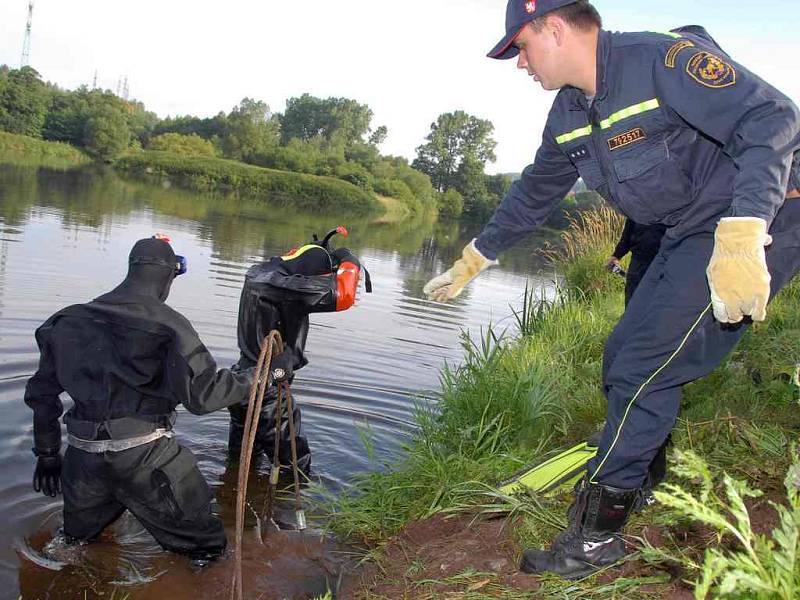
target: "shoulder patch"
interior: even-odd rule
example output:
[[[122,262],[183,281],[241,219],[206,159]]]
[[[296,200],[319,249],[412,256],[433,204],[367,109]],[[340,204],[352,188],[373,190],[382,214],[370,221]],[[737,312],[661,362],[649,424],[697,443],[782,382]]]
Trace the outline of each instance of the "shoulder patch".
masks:
[[[675,68],[675,62],[678,54],[684,49],[692,47],[695,47],[695,45],[692,41],[688,40],[681,40],[673,45],[669,50],[666,55],[664,65],[670,68]]]
[[[735,85],[736,81],[736,73],[734,68],[730,63],[716,55],[705,51],[700,51],[693,55],[687,63],[686,70],[689,76],[701,85],[712,88],[722,88]]]

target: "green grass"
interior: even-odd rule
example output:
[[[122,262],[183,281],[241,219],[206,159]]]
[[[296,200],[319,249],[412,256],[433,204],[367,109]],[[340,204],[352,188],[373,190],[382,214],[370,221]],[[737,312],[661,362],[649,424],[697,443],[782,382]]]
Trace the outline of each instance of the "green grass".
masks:
[[[478,339],[463,338],[464,362],[457,367],[445,366],[441,374],[442,394],[435,411],[421,404],[416,415],[418,431],[401,458],[378,472],[358,475],[352,493],[329,503],[334,533],[375,548],[406,523],[441,511],[512,515],[515,520],[514,537],[520,547],[544,545],[563,527],[568,498],[501,497],[493,485],[524,466],[557,452],[597,430],[605,419],[605,401],[600,389],[602,348],[623,309],[623,279],[605,272],[603,266],[618,236],[622,222],[604,209],[581,216],[564,235],[562,247],[547,250],[565,277],[558,301],[537,302],[535,290],[528,290],[525,305],[517,316],[522,334],[514,339],[503,338],[488,328]],[[676,447],[702,455],[715,473],[726,471],[766,490],[781,489],[789,461],[788,444],[800,426],[797,373],[800,357],[800,281],[795,281],[769,306],[767,322],[753,326],[731,356],[708,377],[685,387],[682,415],[672,437]],[[557,578],[542,578],[543,597],[577,598],[644,598],[671,578],[656,568],[651,573],[601,586],[594,580],[568,584]],[[632,520],[631,531],[680,519],[676,511],[648,511]]]
[[[93,160],[80,150],[68,144],[57,142],[50,142],[0,131],[0,163],[8,163],[22,165],[44,166],[52,168],[66,168],[83,164],[89,163]]]
[[[140,151],[127,154],[115,161],[114,168],[121,172],[162,179],[167,178],[180,185],[199,191],[211,191],[232,192],[261,199],[268,203],[288,205],[301,209],[358,213],[378,212],[381,207],[374,195],[363,190],[348,182],[335,178],[262,168],[230,160],[197,156],[185,156],[159,151]]]

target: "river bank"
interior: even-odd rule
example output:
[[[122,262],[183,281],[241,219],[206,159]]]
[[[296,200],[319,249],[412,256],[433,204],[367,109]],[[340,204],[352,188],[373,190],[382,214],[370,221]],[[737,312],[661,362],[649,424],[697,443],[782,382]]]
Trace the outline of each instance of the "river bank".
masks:
[[[185,156],[159,151],[139,151],[124,155],[112,163],[114,169],[124,174],[132,174],[146,178],[173,182],[183,187],[198,191],[209,192],[236,193],[252,197],[266,199],[271,203],[286,206],[290,205],[300,210],[341,211],[356,213],[367,213],[381,211],[381,205],[374,195],[348,182],[336,178],[263,168],[225,159],[197,156]]]
[[[495,597],[637,598],[668,597],[690,590],[682,581],[696,578],[705,547],[732,547],[716,544],[716,533],[671,510],[637,516],[629,529],[631,549],[640,552],[621,568],[568,587],[558,580],[540,581],[515,572],[521,548],[545,543],[562,525],[568,497],[546,499],[497,497],[490,486],[511,473],[593,432],[603,420],[604,401],[598,390],[602,344],[622,311],[622,281],[601,268],[621,225],[607,212],[593,219],[588,212],[581,225],[565,235],[564,250],[549,252],[565,279],[562,300],[542,305],[534,301],[542,281],[518,316],[520,337],[500,339],[499,331],[476,334],[494,310],[516,300],[532,258],[527,253],[505,257],[502,266],[481,277],[453,306],[426,302],[420,294],[424,282],[454,259],[470,236],[456,223],[377,224],[370,216],[349,225],[355,250],[369,263],[379,294],[363,299],[360,307],[335,321],[322,321],[313,333],[314,359],[297,384],[301,399],[309,403],[307,426],[316,446],[319,469],[334,497],[352,472],[385,471],[360,476],[355,488],[361,495],[333,498],[331,530],[370,549],[373,565],[353,578],[337,597],[376,598],[438,598],[453,592],[468,598]],[[223,362],[232,363],[239,282],[253,256],[278,252],[320,228],[318,215],[295,216],[252,201],[234,202],[171,188],[128,182],[80,169],[61,174],[33,170],[9,172],[4,182],[5,197],[0,213],[9,239],[0,245],[3,289],[6,399],[18,403],[25,379],[35,369],[36,351],[30,332],[63,303],[80,301],[116,284],[125,265],[85,278],[86,264],[109,264],[110,256],[124,256],[135,238],[159,229],[178,232],[175,240],[193,260],[192,275],[182,281],[171,297],[210,338]],[[795,282],[771,306],[768,321],[753,328],[728,362],[705,380],[687,387],[684,413],[674,436],[677,449],[693,448],[708,460],[714,473],[726,471],[766,491],[766,499],[786,504],[782,483],[800,420],[794,376],[800,353],[800,286]],[[32,465],[27,434],[29,415],[24,407],[7,421],[7,520],[27,533],[57,510],[28,489]],[[223,460],[226,419],[210,419],[198,430],[187,417],[180,425],[202,454],[208,475],[221,492],[232,484]],[[463,364],[443,370],[440,411],[418,407],[415,433],[409,401],[421,388],[436,389],[442,348],[451,348],[465,311],[476,304],[484,311],[469,320],[473,339],[463,338]],[[777,517],[765,499],[750,500],[751,516],[761,533],[769,533]],[[49,589],[50,580],[37,572],[30,589]],[[28,512],[21,519],[16,508],[23,489]],[[48,251],[51,247],[63,248],[56,268]],[[662,554],[642,548],[640,539],[649,539]],[[399,440],[411,450],[402,454]],[[386,330],[407,323],[407,329]]]
[[[26,136],[12,134],[0,131],[0,154],[3,162],[22,165],[26,165],[34,163],[41,164],[54,168],[67,168],[91,163],[93,159],[79,149],[65,143],[39,140]]]
[[[192,191],[209,192],[253,198],[278,206],[326,212],[346,212],[354,215],[379,214],[385,211],[389,220],[396,221],[420,213],[401,199],[379,197],[346,181],[337,178],[263,168],[227,159],[173,154],[168,152],[139,150],[129,152],[111,163],[111,167],[121,175],[157,183],[166,187],[173,185]],[[0,161],[9,164],[43,166],[49,168],[68,168],[90,164],[95,160],[79,149],[65,143],[40,140],[25,136],[0,132]]]
[[[759,550],[754,580],[769,584],[782,578],[800,586],[800,567],[796,559],[800,504],[792,473],[788,497],[783,483],[797,450],[791,445],[800,430],[797,371],[800,360],[800,281],[784,289],[770,306],[768,321],[753,326],[730,357],[711,375],[686,387],[682,411],[673,436],[673,461],[689,479],[672,474],[669,480],[704,499],[693,506],[682,491],[662,486],[658,504],[633,518],[625,533],[632,555],[623,565],[577,583],[522,575],[515,571],[523,548],[544,546],[563,526],[570,494],[546,498],[502,496],[493,486],[525,465],[536,462],[584,438],[602,426],[606,404],[599,388],[603,343],[623,311],[622,280],[602,270],[622,224],[606,210],[584,215],[564,236],[564,249],[550,252],[566,277],[559,301],[537,304],[534,292],[518,318],[520,335],[506,340],[488,330],[481,339],[463,339],[464,361],[458,368],[444,368],[438,411],[417,410],[418,432],[399,461],[383,465],[385,469],[358,477],[352,494],[330,502],[331,530],[366,547],[370,565],[347,584],[343,598],[467,598],[691,598],[695,580],[707,573],[709,593],[720,594],[721,580],[732,572],[735,562],[718,559],[704,567],[706,549],[735,557],[743,542]],[[793,508],[784,522],[770,501]],[[764,498],[748,498],[744,484],[764,491]],[[770,591],[741,598],[793,598]],[[721,474],[746,482],[730,488]],[[724,536],[713,526],[731,520]],[[775,556],[787,557],[782,568]],[[738,508],[748,506],[749,517]],[[767,536],[757,543],[756,534]]]

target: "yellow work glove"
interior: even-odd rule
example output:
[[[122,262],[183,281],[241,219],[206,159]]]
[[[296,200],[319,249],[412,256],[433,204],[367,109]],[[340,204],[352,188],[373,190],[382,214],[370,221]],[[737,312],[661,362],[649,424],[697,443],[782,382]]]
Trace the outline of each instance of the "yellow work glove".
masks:
[[[755,217],[731,217],[721,219],[715,231],[715,242],[712,256],[707,269],[707,276],[710,288],[714,315],[717,321],[724,323],[735,323],[741,321],[745,315],[750,315],[754,321],[763,321],[766,316],[766,305],[769,299],[771,278],[767,268],[765,256],[765,246],[771,244],[772,238],[767,233],[767,226],[765,220]]]
[[[462,257],[446,272],[432,279],[424,286],[423,291],[428,297],[438,301],[450,300],[458,296],[469,282],[484,270],[499,263],[495,260],[491,260],[482,255],[475,246],[474,238],[462,251]]]

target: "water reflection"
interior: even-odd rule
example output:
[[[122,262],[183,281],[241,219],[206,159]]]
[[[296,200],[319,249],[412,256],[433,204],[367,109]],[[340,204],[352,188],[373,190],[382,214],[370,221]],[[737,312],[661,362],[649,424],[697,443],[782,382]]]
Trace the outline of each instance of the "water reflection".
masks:
[[[49,315],[67,304],[86,301],[114,287],[125,275],[127,254],[134,241],[160,230],[172,235],[174,249],[189,258],[189,273],[175,283],[168,303],[188,317],[221,365],[231,365],[238,354],[235,341],[238,300],[244,273],[251,263],[283,251],[341,223],[352,232],[347,243],[364,260],[373,277],[374,294],[360,294],[357,307],[343,314],[314,314],[307,348],[310,364],[297,373],[294,391],[303,410],[303,424],[314,455],[315,476],[330,489],[340,489],[354,472],[377,468],[394,457],[413,429],[413,400],[433,396],[442,362],[460,359],[459,336],[463,327],[475,331],[492,321],[506,327],[513,324],[509,302],[519,306],[527,279],[544,286],[534,250],[540,239],[503,258],[502,265],[485,273],[453,304],[430,303],[421,293],[425,281],[449,264],[475,233],[475,226],[418,219],[395,224],[364,216],[302,214],[254,200],[205,195],[120,179],[108,170],[92,167],[64,172],[0,165],[0,401],[5,417],[0,424],[0,458],[4,465],[0,489],[0,519],[7,524],[0,536],[0,581],[6,590],[23,589],[26,598],[82,597],[124,585],[131,598],[170,597],[213,598],[225,589],[230,564],[224,560],[198,577],[181,558],[163,553],[130,516],[115,526],[104,542],[87,546],[81,566],[52,571],[20,557],[12,548],[27,543],[37,551],[49,540],[60,519],[60,501],[34,494],[29,485],[33,470],[31,413],[22,402],[25,383],[39,360],[32,332]],[[334,541],[283,532],[274,544],[247,543],[252,587],[268,597],[309,594],[333,577],[342,564]],[[202,472],[214,486],[221,515],[231,535],[235,473],[226,460],[227,411],[199,417],[182,412],[177,423],[178,438],[197,455]],[[375,454],[367,454],[358,430],[367,431]],[[257,472],[252,478],[257,502],[260,478]]]

